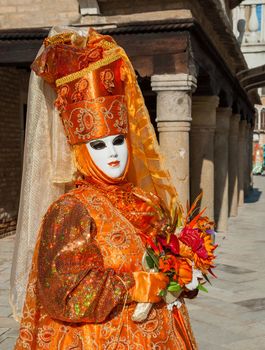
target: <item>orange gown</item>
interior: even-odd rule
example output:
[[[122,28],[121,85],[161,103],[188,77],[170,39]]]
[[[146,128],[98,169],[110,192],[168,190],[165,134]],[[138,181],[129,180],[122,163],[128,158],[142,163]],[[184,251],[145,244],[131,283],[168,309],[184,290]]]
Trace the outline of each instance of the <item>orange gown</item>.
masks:
[[[167,310],[164,300],[154,305],[147,319],[139,323],[131,321],[136,303],[130,300],[129,289],[135,285],[132,272],[142,270],[141,260],[145,249],[141,237],[141,232],[150,234],[161,226],[156,209],[159,200],[156,196],[146,193],[129,183],[118,185],[108,185],[90,180],[81,183],[76,189],[62,196],[51,205],[43,219],[33,259],[32,270],[30,275],[18,339],[14,350],[26,349],[37,350],[144,350],[192,350],[197,348],[190,326],[185,304],[179,309],[175,309],[173,313]],[[150,206],[150,200],[155,204]]]

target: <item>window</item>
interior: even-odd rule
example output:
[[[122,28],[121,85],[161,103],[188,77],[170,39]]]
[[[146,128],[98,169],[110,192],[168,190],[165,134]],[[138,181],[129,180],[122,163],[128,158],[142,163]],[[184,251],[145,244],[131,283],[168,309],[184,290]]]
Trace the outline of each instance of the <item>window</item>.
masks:
[[[262,9],[262,4],[258,4],[257,6],[256,4],[256,11],[258,22],[258,27],[259,25],[258,30],[260,33],[261,29],[261,25]]]

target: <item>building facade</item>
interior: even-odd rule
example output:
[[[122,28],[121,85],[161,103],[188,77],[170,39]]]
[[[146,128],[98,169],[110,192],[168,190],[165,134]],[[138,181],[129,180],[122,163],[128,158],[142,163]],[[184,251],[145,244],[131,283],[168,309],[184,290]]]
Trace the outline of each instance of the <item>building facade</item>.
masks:
[[[258,88],[259,94],[261,97],[261,104],[256,104],[256,121],[254,127],[254,145],[259,144],[262,148],[265,144],[265,127],[264,123],[265,105],[265,36],[265,0],[244,0],[233,11],[233,22],[234,32],[238,39],[245,58],[250,69],[257,67],[256,69],[242,77],[245,81],[250,79],[252,74],[253,79],[248,86],[248,90]],[[256,78],[262,74],[262,79]]]
[[[127,1],[109,0],[66,1],[58,0],[41,2],[37,0],[21,1],[21,5],[10,0],[7,5],[1,5],[5,1],[0,1],[0,23],[3,28],[0,32],[0,69],[2,89],[7,92],[0,97],[1,111],[1,143],[5,146],[0,151],[1,175],[0,211],[1,235],[13,230],[18,208],[19,191],[23,156],[23,143],[26,120],[27,96],[27,87],[31,63],[51,25],[93,26],[104,34],[110,34],[127,52],[133,64],[165,158],[180,199],[183,204],[194,199],[203,189],[204,195],[201,205],[207,208],[207,215],[216,220],[218,232],[227,232],[227,217],[237,215],[237,207],[244,204],[244,196],[251,186],[252,137],[255,120],[254,104],[260,104],[259,97],[254,90],[247,93],[240,83],[237,74],[248,68],[237,40],[233,33],[232,10],[241,1],[207,0],[174,1],[146,0]]]

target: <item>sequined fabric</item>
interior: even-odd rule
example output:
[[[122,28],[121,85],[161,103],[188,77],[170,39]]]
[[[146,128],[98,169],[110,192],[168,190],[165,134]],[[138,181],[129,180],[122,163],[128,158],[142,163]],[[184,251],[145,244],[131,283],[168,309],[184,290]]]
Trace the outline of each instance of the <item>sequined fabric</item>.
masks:
[[[111,350],[118,349],[142,350],[197,349],[191,331],[185,306],[175,315],[168,311],[164,302],[155,304],[147,320],[141,323],[134,323],[131,318],[136,304],[129,299],[127,291],[135,284],[131,272],[142,270],[141,261],[144,249],[139,233],[143,230],[150,232],[159,228],[159,216],[155,205],[150,206],[144,198],[156,200],[154,196],[147,194],[130,184],[106,186],[93,183],[83,182],[78,188],[61,197],[53,203],[44,217],[37,246],[35,251],[19,337],[15,349],[84,350]],[[117,197],[120,203],[117,207]]]

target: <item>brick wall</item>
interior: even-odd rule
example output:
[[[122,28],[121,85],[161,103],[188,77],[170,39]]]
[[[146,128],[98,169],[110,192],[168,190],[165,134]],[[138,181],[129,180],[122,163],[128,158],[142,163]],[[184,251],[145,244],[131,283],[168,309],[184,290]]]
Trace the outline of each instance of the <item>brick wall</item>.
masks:
[[[21,75],[20,71],[14,68],[0,68],[0,89],[1,93],[0,106],[0,237],[11,233],[15,230],[19,199],[22,164],[23,132],[23,122],[21,119],[21,95],[20,91],[21,87]]]
[[[79,22],[80,15],[79,12],[79,5],[78,0],[0,0],[0,29],[30,27],[37,27],[59,25],[68,25]]]

